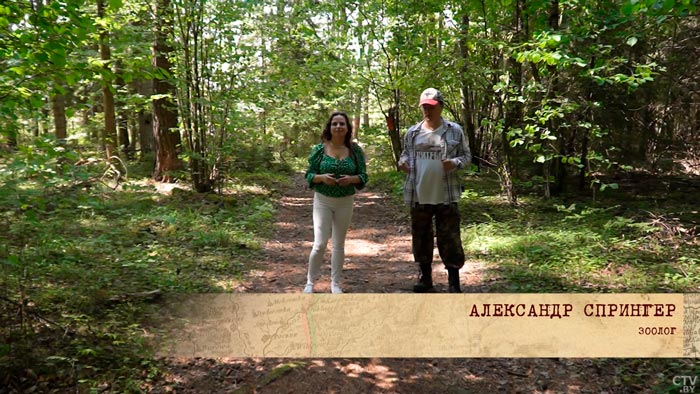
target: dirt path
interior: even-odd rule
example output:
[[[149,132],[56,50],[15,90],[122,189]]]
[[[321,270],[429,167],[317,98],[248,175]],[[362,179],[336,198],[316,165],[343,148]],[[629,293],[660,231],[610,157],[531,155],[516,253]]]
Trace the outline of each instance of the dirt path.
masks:
[[[648,388],[614,389],[614,368],[605,368],[606,361],[572,359],[242,359],[165,359],[168,376],[151,392],[200,393],[335,393],[355,394],[366,393],[442,393],[455,394],[478,393],[601,393],[644,392]],[[418,271],[412,260],[409,222],[406,211],[385,195],[368,190],[357,195],[352,226],[347,238],[343,288],[348,293],[393,293],[410,292]],[[258,293],[290,293],[301,292],[306,276],[307,260],[313,238],[311,211],[312,195],[299,173],[284,191],[278,207],[277,220],[271,240],[265,246],[265,255],[257,270],[251,271],[236,291]],[[488,292],[488,287],[482,279],[483,269],[479,262],[468,261],[461,273],[463,291],[468,292]],[[441,264],[434,264],[434,274],[437,290],[446,293],[447,276]],[[326,258],[316,292],[329,292],[329,264]]]
[[[346,261],[344,265],[343,287],[346,292],[357,293],[391,293],[410,292],[417,276],[417,268],[412,259],[409,220],[406,211],[395,203],[389,196],[369,190],[360,192],[356,197],[355,206],[351,228],[348,233],[346,244]],[[307,261],[313,240],[311,209],[313,192],[307,188],[303,178],[298,174],[293,179],[293,183],[286,189],[278,207],[277,221],[271,241],[265,245],[266,259],[261,265],[264,269],[252,272],[248,282],[239,291],[262,293],[300,292],[306,280]],[[463,282],[469,292],[482,291],[479,271],[476,264],[467,264],[462,271]],[[330,292],[329,281],[330,267],[329,263],[330,251],[327,251],[320,278],[315,288],[317,292]],[[446,291],[447,275],[441,264],[435,264],[435,280],[438,291]],[[440,262],[436,253],[435,261]]]

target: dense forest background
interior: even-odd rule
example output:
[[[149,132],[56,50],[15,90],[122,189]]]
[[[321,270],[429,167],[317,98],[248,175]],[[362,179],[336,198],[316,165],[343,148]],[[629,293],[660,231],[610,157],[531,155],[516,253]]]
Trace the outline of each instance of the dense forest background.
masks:
[[[510,275],[510,285],[493,291],[605,291],[696,292],[700,285],[696,238],[700,231],[697,194],[700,184],[700,3],[696,0],[426,0],[422,1],[274,0],[5,0],[0,5],[0,312],[0,383],[19,392],[54,386],[79,390],[143,391],[144,382],[158,375],[158,363],[145,354],[147,347],[139,320],[161,292],[229,291],[228,282],[240,279],[274,213],[274,190],[302,167],[330,112],[343,109],[353,118],[356,137],[368,154],[371,183],[395,195],[402,185],[395,167],[405,129],[420,118],[416,100],[427,86],[441,89],[447,101],[443,115],[462,124],[472,152],[471,185],[459,207],[465,214],[465,244]],[[624,376],[650,376],[670,366],[645,361],[618,364]],[[155,191],[175,182],[187,193],[162,199]],[[510,251],[496,237],[522,237],[524,227],[529,238]],[[566,285],[543,278],[571,278]]]
[[[353,115],[359,140],[367,144],[381,165],[390,167],[400,149],[400,133],[420,115],[415,108],[418,94],[428,85],[443,89],[447,99],[446,114],[464,126],[477,167],[494,166],[504,177],[504,188],[513,202],[518,198],[513,182],[539,182],[546,196],[565,190],[567,177],[577,177],[580,189],[607,185],[606,177],[620,170],[693,174],[698,173],[698,49],[699,31],[696,1],[436,1],[406,2],[376,1],[126,1],[7,1],[0,9],[1,40],[0,119],[4,147],[10,151],[32,145],[37,137],[54,136],[56,141],[104,153],[91,157],[109,160],[138,158],[155,162],[153,177],[160,181],[188,176],[197,191],[211,191],[227,172],[260,166],[303,154],[318,137],[320,125],[331,110],[342,109]]]

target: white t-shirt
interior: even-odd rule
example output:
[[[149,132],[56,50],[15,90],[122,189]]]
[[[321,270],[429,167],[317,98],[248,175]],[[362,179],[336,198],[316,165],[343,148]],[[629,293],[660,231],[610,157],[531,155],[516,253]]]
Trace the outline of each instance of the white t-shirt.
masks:
[[[416,191],[419,204],[442,204],[445,200],[445,191],[443,187],[443,178],[445,174],[441,160],[445,157],[445,148],[441,136],[444,124],[435,130],[430,130],[423,127],[416,137],[415,152],[416,150]]]

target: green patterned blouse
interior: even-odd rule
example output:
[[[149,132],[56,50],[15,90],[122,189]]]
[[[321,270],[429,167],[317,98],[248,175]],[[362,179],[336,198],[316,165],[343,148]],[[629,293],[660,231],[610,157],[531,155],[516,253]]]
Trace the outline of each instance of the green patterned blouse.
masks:
[[[339,160],[325,154],[323,143],[314,146],[308,160],[309,164],[305,175],[309,187],[326,196],[333,197],[343,197],[355,194],[355,190],[363,189],[368,179],[364,154],[360,146],[356,144],[352,144],[353,154],[346,158]],[[337,178],[343,175],[358,175],[362,183],[345,186],[327,185],[322,183],[314,184],[313,179],[315,175],[330,173],[335,174]]]

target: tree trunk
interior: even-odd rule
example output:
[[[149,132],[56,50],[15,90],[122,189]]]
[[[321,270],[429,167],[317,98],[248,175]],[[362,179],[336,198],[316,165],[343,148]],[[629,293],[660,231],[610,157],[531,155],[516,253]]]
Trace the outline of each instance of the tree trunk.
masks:
[[[127,120],[127,131],[129,135],[129,139],[130,143],[129,144],[128,151],[132,153],[133,156],[137,151],[137,141],[139,141],[139,122],[138,115],[131,114]]]
[[[39,119],[38,119],[35,117],[32,122],[32,128],[31,126],[32,134],[34,137],[38,137],[40,134],[41,127]]]
[[[118,144],[120,151],[124,153],[129,160],[133,155],[131,140],[129,132],[129,114],[126,109],[125,103],[121,99],[116,105],[120,106],[116,117],[117,122],[116,124],[118,136]],[[117,90],[120,91],[126,87],[122,76],[123,72],[121,62],[118,60],[116,70],[116,82]]]
[[[353,94],[353,101],[354,99],[353,108],[352,120],[353,124],[353,137],[359,141],[359,135],[361,123],[362,105],[363,99],[362,94],[362,90],[358,88],[357,93]]]
[[[149,153],[153,151],[153,139],[154,135],[153,130],[152,113],[141,108],[136,115],[136,129],[132,138],[132,150],[140,150],[142,158]],[[136,93],[142,97],[150,97],[152,94],[152,80],[133,80],[130,84],[130,90]]]
[[[104,124],[103,137],[102,139],[107,159],[110,160],[116,153],[116,148],[117,135],[114,96],[112,91],[111,78],[103,78],[102,87],[103,96]],[[111,57],[111,52],[108,43],[108,33],[104,28],[100,28],[99,41],[99,45],[100,57],[103,62],[107,75],[111,75],[110,65]],[[105,7],[104,0],[97,0],[98,17],[105,18]]]
[[[128,127],[128,117],[126,113],[120,111],[117,120],[118,138],[120,150],[125,154],[127,158],[131,158],[132,155],[130,139]]]
[[[402,150],[402,146],[399,127],[399,109],[398,104],[394,103],[396,104],[388,109],[388,114],[386,117],[387,127],[391,143],[394,156],[396,169],[398,170],[398,161],[400,157]],[[398,95],[397,91],[395,94]]]
[[[551,191],[553,194],[558,195],[566,191],[566,180],[568,173],[566,165],[559,158],[555,158],[545,165],[552,165],[551,173],[554,177],[553,189]],[[564,130],[559,126],[560,122],[553,119],[549,123],[549,127],[557,137],[559,154],[568,157],[571,152],[566,141],[570,139],[564,135]],[[548,23],[551,31],[556,31],[560,30],[560,21],[561,17],[559,0],[550,0]],[[559,71],[553,66],[547,66],[551,80],[551,86],[549,90],[548,99],[554,99],[561,86]]]
[[[519,127],[522,123],[522,104],[517,100],[509,101],[505,103],[505,113],[504,126],[502,134],[502,145],[504,158],[503,165],[503,188],[510,203],[513,204],[517,203],[517,194],[512,183],[513,175],[513,163],[510,150],[509,141],[507,135],[510,129]],[[507,70],[510,75],[510,85],[518,96],[522,90],[522,66],[512,54],[507,58]],[[514,31],[513,46],[518,45],[523,40],[522,19],[522,0],[516,0],[515,5],[515,10],[513,23]]]
[[[469,142],[469,146],[472,157],[472,161],[477,167],[481,167],[479,161],[475,160],[475,156],[481,156],[480,152],[477,151],[475,123],[474,122],[474,105],[471,99],[471,91],[467,77],[469,71],[468,62],[468,35],[469,17],[465,6],[461,19],[459,45],[459,49],[462,63],[460,71],[460,87],[462,99],[461,107],[462,117],[466,134]]]
[[[51,100],[52,104],[52,109],[54,121],[55,133],[57,140],[61,141],[67,139],[67,123],[65,107],[65,97],[62,93],[57,93],[52,96]]]
[[[138,134],[139,148],[141,153],[141,157],[149,153],[153,152],[154,148],[154,135],[153,118],[152,113],[144,111],[139,111],[138,116]]]
[[[181,141],[179,132],[177,128],[177,110],[173,99],[176,95],[175,86],[168,80],[171,72],[171,64],[168,57],[172,50],[168,43],[168,38],[172,33],[172,12],[170,0],[156,0],[155,35],[152,62],[157,71],[157,75],[153,80],[153,92],[158,98],[152,101],[153,105],[153,132],[156,157],[153,179],[165,182],[173,181],[172,171],[181,169],[181,164],[176,151]]]
[[[582,165],[579,172],[579,190],[583,191],[586,185],[586,175],[588,168],[588,159],[587,159],[589,148],[589,131],[584,129],[584,135],[581,144],[581,148],[580,161]]]
[[[16,122],[8,122],[6,128],[6,145],[8,149],[15,151],[18,147],[18,127]]]
[[[209,157],[207,126],[206,120],[209,108],[203,103],[206,99],[203,72],[203,66],[208,63],[205,40],[203,36],[203,27],[204,3],[197,3],[196,5],[188,7],[185,13],[177,12],[180,29],[180,40],[184,54],[184,63],[185,79],[187,88],[186,93],[182,99],[184,102],[182,107],[186,112],[183,117],[184,130],[188,147],[191,153],[189,161],[189,169],[194,189],[201,193],[211,191],[214,186],[212,178],[212,166],[208,159]]]

